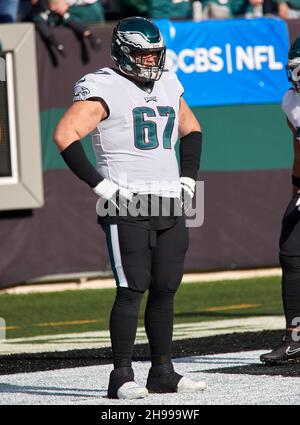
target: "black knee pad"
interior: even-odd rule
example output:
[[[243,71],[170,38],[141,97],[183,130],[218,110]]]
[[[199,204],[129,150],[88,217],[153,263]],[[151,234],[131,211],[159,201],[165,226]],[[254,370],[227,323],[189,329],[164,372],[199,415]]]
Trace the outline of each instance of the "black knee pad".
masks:
[[[173,308],[174,297],[176,292],[175,290],[170,290],[155,288],[150,288],[149,291],[148,300],[148,304],[153,304],[151,305],[159,307],[163,310],[166,311]]]
[[[150,287],[149,291],[149,295],[150,295],[154,298],[159,298],[159,299],[163,298],[168,299],[173,299],[176,293],[176,290],[169,289],[164,287],[154,286],[156,287]]]
[[[128,316],[136,315],[139,309],[139,306],[144,292],[139,292],[123,287],[119,287],[118,286],[113,308],[116,313],[121,313]]]
[[[283,255],[281,254],[279,258],[280,258],[280,263],[284,274],[288,275],[292,278],[300,278],[300,256],[289,256]]]

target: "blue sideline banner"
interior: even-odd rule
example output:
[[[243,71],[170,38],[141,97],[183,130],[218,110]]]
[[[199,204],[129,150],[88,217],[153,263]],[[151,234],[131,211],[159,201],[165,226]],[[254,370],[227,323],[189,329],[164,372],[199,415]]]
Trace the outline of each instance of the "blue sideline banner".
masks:
[[[289,86],[286,76],[285,67],[289,45],[289,38],[287,24],[282,20],[275,17],[271,18],[216,20],[197,22],[186,21],[177,22],[166,20],[156,20],[157,24],[164,35],[167,47],[167,66],[176,72],[185,89],[185,99],[190,106],[204,106],[244,104],[276,103],[281,102],[282,95]]]

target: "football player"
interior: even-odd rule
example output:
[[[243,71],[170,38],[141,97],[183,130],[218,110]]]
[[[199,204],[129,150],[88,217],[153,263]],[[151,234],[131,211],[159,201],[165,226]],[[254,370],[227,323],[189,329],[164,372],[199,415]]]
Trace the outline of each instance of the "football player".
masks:
[[[176,213],[182,190],[187,200],[193,197],[200,158],[202,137],[200,125],[182,97],[183,89],[175,73],[165,70],[166,49],[163,38],[157,26],[150,20],[138,16],[121,20],[114,29],[112,34],[111,55],[117,67],[103,68],[80,79],[75,86],[74,102],[57,125],[54,138],[64,160],[73,172],[90,186],[98,197],[97,205],[98,221],[105,232],[113,271],[117,285],[116,294],[110,317],[110,330],[114,368],[109,377],[108,398],[144,398],[149,392],[182,392],[203,390],[206,383],[193,381],[175,372],[171,359],[174,296],[182,279],[184,260],[188,245],[188,230],[185,225],[185,215]],[[150,346],[151,366],[145,387],[135,383],[132,365],[132,354],[136,333],[140,301],[147,290],[148,295],[145,313],[145,327]],[[154,214],[136,213],[131,207],[136,196],[139,203],[144,205],[155,199],[161,208],[169,200],[170,210],[168,214]],[[87,158],[80,140],[92,131],[92,139],[97,165],[95,169]],[[180,133],[180,171],[177,163],[174,146]]]
[[[283,217],[280,241],[280,262],[282,269],[282,292],[284,311],[286,322],[286,329],[282,344],[269,353],[261,355],[261,361],[268,364],[279,364],[300,361],[300,248],[300,36],[292,44],[288,53],[288,62],[286,68],[288,79],[292,86],[283,96],[282,106],[287,118],[287,124],[291,130],[293,135],[294,159],[292,173],[292,198]]]

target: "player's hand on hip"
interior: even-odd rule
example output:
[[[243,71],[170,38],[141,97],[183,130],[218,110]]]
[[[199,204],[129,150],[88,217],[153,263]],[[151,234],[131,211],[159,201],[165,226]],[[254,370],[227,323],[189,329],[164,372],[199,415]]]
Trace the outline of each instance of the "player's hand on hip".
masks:
[[[182,205],[185,212],[189,210],[191,208],[192,204],[192,200],[194,196],[196,181],[189,177],[180,177],[181,189],[181,193]]]
[[[131,200],[133,196],[132,192],[125,188],[122,188],[110,180],[104,179],[92,190],[100,197],[112,202],[117,208],[119,210],[121,204],[127,207],[127,201]]]

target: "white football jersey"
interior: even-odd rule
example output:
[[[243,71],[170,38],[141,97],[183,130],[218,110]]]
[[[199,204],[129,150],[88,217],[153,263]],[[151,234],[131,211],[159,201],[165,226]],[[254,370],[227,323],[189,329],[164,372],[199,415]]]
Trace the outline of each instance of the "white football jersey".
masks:
[[[178,121],[180,97],[183,93],[183,88],[175,73],[168,71],[163,72],[162,77],[155,82],[151,92],[146,91],[132,81],[110,68],[103,68],[93,73],[88,74],[76,83],[75,88],[74,101],[87,100],[91,98],[103,98],[109,110],[108,117],[98,124],[92,134],[92,139],[97,165],[97,169],[101,176],[133,192],[142,194],[151,193],[161,196],[172,197],[180,197],[180,190],[179,171],[175,151],[175,146],[178,136]]]
[[[282,101],[282,108],[291,124],[293,125],[296,130],[300,125],[300,95],[292,89],[289,89],[284,95]]]

